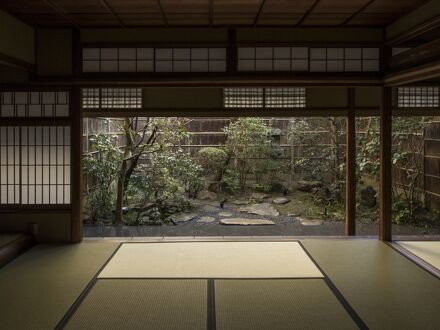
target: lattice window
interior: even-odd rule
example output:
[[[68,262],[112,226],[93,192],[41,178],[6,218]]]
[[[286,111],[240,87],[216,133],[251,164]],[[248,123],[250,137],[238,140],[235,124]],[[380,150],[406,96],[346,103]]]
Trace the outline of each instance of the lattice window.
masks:
[[[224,88],[224,107],[229,108],[259,108],[263,107],[264,103],[264,93],[263,88]]]
[[[439,87],[399,87],[397,96],[398,100],[398,108],[439,108],[439,100],[440,96],[439,91],[440,91]]]
[[[83,72],[226,72],[226,48],[83,48]]]
[[[123,109],[129,109],[142,108],[142,88],[137,88],[87,88],[82,90],[82,109],[99,109],[101,108],[106,109],[118,108]]]
[[[0,204],[18,204],[20,199],[20,168],[19,164],[20,154],[20,150],[19,127],[0,127]]]
[[[307,47],[238,47],[238,71],[308,71],[309,52]]]
[[[53,91],[37,92],[28,92],[25,91],[21,92],[4,92],[0,93],[0,117],[65,117],[69,116],[69,92],[64,91],[58,92]]]
[[[310,48],[310,71],[315,72],[376,72],[380,70],[380,53],[378,48]]]
[[[70,126],[12,126],[10,127],[0,127],[0,161],[1,165],[0,188],[0,204],[35,205],[70,204],[71,196],[71,167]]]
[[[270,108],[302,108],[306,106],[306,92],[305,88],[265,88],[265,107]]]
[[[224,88],[224,107],[229,108],[297,108],[306,106],[306,92],[305,88],[283,87],[285,88]]]

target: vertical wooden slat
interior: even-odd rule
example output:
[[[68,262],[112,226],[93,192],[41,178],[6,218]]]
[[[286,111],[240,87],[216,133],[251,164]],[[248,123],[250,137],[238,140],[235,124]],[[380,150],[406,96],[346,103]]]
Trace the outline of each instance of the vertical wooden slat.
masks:
[[[389,87],[384,87],[382,93],[382,106],[380,120],[380,136],[381,141],[380,150],[380,219],[379,238],[384,241],[392,241],[392,165],[391,161],[392,145],[392,89]]]
[[[345,235],[350,236],[354,236],[356,233],[356,139],[355,106],[355,88],[348,88],[348,103],[349,107],[346,119],[346,176],[345,199],[345,212],[346,210],[345,218]]]

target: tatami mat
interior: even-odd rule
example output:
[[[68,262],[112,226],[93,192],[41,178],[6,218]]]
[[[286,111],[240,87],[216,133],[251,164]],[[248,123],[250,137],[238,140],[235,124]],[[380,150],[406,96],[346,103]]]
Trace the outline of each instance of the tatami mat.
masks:
[[[117,247],[115,243],[85,243],[81,244],[57,245],[40,245],[33,248],[4,267],[0,271],[0,329],[24,329],[28,330],[47,329],[53,329],[65,314],[70,307]]]
[[[399,241],[398,244],[420,258],[434,267],[440,270],[440,241]]]
[[[104,279],[98,281],[66,325],[66,329],[91,329],[95,330],[102,329],[170,329],[195,330],[207,328],[207,280],[118,280]]]
[[[216,318],[217,330],[223,330],[238,329],[242,330],[273,329],[359,329],[322,279],[302,279],[286,280],[215,280],[215,304],[217,312]]]
[[[346,240],[318,240],[310,239],[301,241],[308,251],[370,329],[440,329],[439,299],[440,295],[440,281],[384,243],[377,240],[364,240],[360,239]]]
[[[20,237],[20,234],[0,234],[0,247],[5,246]]]
[[[297,242],[179,242],[175,243],[135,243],[123,244],[119,250],[100,274],[99,278],[300,278],[304,277],[318,278],[323,276],[319,270]]]

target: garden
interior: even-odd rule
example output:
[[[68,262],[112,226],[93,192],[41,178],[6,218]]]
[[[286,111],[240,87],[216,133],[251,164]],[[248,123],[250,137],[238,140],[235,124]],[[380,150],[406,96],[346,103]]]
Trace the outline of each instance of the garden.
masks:
[[[84,175],[84,222],[91,226],[183,226],[188,224],[218,228],[225,226],[277,226],[282,228],[308,226],[320,227],[322,234],[343,234],[345,181],[345,119],[341,117],[309,118],[176,118],[131,117],[127,118],[85,118],[83,171]],[[427,151],[434,140],[426,135],[438,134],[440,123],[433,117],[401,117],[393,119],[393,222],[397,225],[418,228],[418,233],[437,232],[440,223],[438,201],[430,199],[438,193],[427,178],[428,166],[435,166]],[[357,118],[356,125],[357,155],[357,223],[376,228],[378,219],[379,150],[380,144],[378,117]]]

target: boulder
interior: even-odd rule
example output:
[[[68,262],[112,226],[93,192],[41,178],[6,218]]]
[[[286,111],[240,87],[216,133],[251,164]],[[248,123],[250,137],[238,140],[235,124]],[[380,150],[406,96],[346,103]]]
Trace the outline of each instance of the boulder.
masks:
[[[261,219],[256,219],[236,218],[230,218],[226,219],[222,219],[220,220],[220,224],[225,225],[238,225],[242,226],[257,225],[272,225],[276,224],[273,221]]]
[[[322,182],[318,181],[311,181],[301,180],[297,182],[297,189],[300,191],[307,192],[311,192],[313,189],[320,188],[323,186]]]
[[[275,204],[280,205],[286,204],[290,202],[290,199],[283,197],[277,197],[279,198],[275,198],[271,201]]]
[[[239,199],[235,200],[232,200],[231,203],[235,205],[245,205],[249,204],[249,200]]]
[[[363,206],[371,208],[376,206],[377,202],[376,196],[377,192],[376,191],[373,187],[369,186],[366,187],[360,190],[359,195],[360,193],[360,204]]]
[[[206,190],[202,190],[204,191],[200,191],[197,195],[197,198],[201,200],[213,200],[217,199],[217,194],[216,194],[213,192]]]
[[[271,204],[267,203],[263,203],[261,204],[255,204],[248,206],[239,208],[238,211],[241,212],[263,216],[279,216],[279,213]]]
[[[270,195],[268,194],[256,192],[253,192],[250,198],[251,199],[258,202],[263,202],[265,198],[266,199],[270,197]]]

